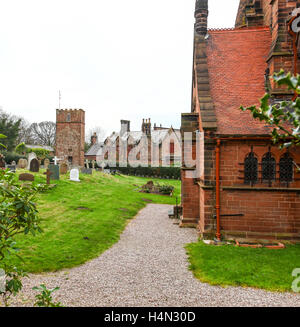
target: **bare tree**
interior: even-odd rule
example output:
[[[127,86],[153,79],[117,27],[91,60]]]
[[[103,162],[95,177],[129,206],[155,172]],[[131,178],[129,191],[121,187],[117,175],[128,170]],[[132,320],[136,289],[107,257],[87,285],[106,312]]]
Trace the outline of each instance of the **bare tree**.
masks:
[[[106,134],[105,130],[101,127],[100,126],[96,126],[94,127],[89,129],[87,133],[86,134],[86,142],[87,144],[91,144],[91,138],[94,134],[95,133],[97,134],[98,142],[103,142],[103,141],[105,138]]]
[[[36,144],[48,146],[54,146],[55,144],[56,130],[56,125],[54,122],[48,121],[43,121],[45,122],[35,123],[31,124],[30,129],[32,139],[35,145]]]
[[[23,118],[21,118],[20,128],[19,130],[19,134],[17,138],[17,144],[23,143],[24,142],[26,144],[33,144],[34,142],[32,135],[31,126],[31,124]]]

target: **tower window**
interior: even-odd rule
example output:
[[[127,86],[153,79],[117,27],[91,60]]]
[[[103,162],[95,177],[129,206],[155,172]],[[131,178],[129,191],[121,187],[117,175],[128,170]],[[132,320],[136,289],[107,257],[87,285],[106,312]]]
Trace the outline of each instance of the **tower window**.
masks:
[[[269,149],[269,152],[264,155],[262,159],[262,180],[264,181],[268,181],[269,183],[269,184],[276,179],[276,161]]]
[[[288,183],[293,181],[293,160],[290,156],[288,152],[286,152],[281,158],[279,163],[279,167],[280,181],[282,182],[286,182]]]
[[[67,122],[71,122],[71,114],[69,112],[67,115]]]
[[[247,156],[245,159],[244,164],[244,180],[245,184],[251,184],[251,185],[257,182],[258,178],[258,160],[252,150]]]

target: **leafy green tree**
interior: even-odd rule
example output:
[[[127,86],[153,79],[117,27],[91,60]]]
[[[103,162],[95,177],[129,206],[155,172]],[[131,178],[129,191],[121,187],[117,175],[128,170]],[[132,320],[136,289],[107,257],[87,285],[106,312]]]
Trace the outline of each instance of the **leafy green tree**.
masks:
[[[11,116],[3,111],[0,111],[0,132],[7,136],[6,137],[2,142],[6,147],[8,151],[12,151],[15,149],[20,128],[21,120],[21,119],[16,120]]]
[[[38,215],[38,211],[35,202],[35,198],[38,192],[47,188],[47,186],[34,184],[23,186],[19,184],[15,175],[7,170],[0,170],[0,269],[4,270],[6,277],[6,283],[3,291],[0,287],[0,294],[6,307],[11,295],[16,295],[22,287],[21,279],[25,274],[23,271],[9,264],[9,257],[13,255],[17,255],[18,250],[14,238],[17,234],[26,234],[30,233],[34,235],[38,232],[43,232],[39,226],[40,222]]]
[[[242,106],[241,109],[244,111],[251,111],[253,118],[263,121],[273,127],[272,134],[274,143],[280,143],[281,147],[300,146],[300,98],[298,97],[293,101],[281,101],[272,104],[271,96],[268,92],[260,101],[260,107],[253,106],[246,108]],[[293,90],[298,96],[300,93],[300,75],[292,76],[290,73],[286,74],[281,70],[279,73],[274,75],[274,79],[279,86],[288,86],[288,89]]]
[[[0,134],[0,139],[2,139],[6,138],[6,136],[2,134]],[[4,147],[5,149],[5,145],[1,143],[0,142],[0,147]]]
[[[15,150],[17,152],[15,153],[22,154],[26,153],[27,149],[27,148],[24,142],[23,142],[19,144],[18,144]]]

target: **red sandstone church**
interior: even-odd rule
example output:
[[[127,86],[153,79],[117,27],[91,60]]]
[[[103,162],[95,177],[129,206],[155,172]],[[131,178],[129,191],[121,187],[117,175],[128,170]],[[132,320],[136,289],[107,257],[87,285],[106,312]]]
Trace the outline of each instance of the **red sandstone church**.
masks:
[[[195,15],[192,106],[191,113],[182,114],[181,132],[194,132],[191,153],[196,153],[196,132],[204,132],[205,137],[202,146],[204,150],[198,164],[204,167],[202,176],[198,178],[187,178],[189,173],[198,169],[182,166],[182,204],[183,208],[182,225],[196,225],[201,235],[206,238],[215,235],[225,237],[239,237],[246,238],[293,240],[300,239],[300,173],[297,168],[300,164],[300,147],[281,150],[272,143],[270,135],[271,128],[263,123],[253,119],[249,112],[242,112],[238,107],[259,104],[259,100],[268,90],[272,95],[272,102],[284,99],[291,99],[293,95],[288,90],[279,88],[272,82],[272,74],[282,69],[293,72],[293,67],[297,67],[299,53],[293,54],[293,39],[288,32],[288,23],[292,18],[292,13],[296,7],[300,7],[300,1],[286,0],[241,0],[234,29],[207,30],[208,8],[208,0],[197,0]]]

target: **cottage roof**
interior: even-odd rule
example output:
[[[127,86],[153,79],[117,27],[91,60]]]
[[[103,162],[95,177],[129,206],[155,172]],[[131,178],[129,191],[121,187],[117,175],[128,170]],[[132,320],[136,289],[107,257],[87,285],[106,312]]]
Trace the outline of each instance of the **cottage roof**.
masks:
[[[100,155],[102,153],[102,149],[104,145],[103,143],[97,143],[93,145],[92,145],[89,150],[84,154],[87,156],[93,156]]]

